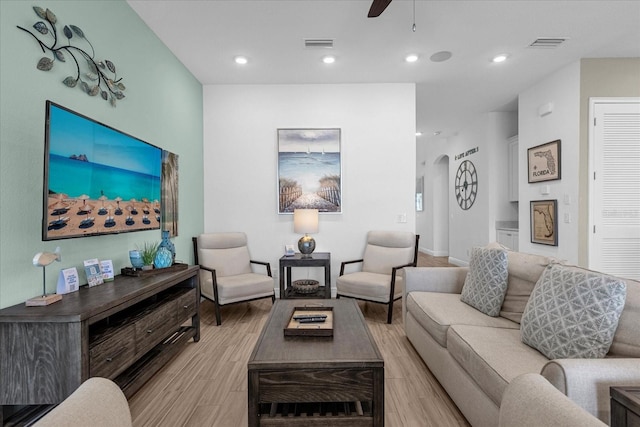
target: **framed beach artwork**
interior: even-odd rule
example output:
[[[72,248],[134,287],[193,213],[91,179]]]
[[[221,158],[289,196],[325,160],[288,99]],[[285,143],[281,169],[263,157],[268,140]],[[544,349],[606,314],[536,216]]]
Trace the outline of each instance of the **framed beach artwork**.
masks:
[[[539,200],[530,202],[530,216],[531,242],[541,244],[553,246],[558,246],[557,209],[557,200],[553,200]]]
[[[557,180],[561,179],[561,140],[556,140],[551,142],[534,147],[528,149],[528,183],[533,183],[547,181]]]
[[[316,209],[323,213],[342,213],[341,162],[341,130],[336,127],[326,129],[277,129],[278,145],[278,214],[292,214],[295,209]]]

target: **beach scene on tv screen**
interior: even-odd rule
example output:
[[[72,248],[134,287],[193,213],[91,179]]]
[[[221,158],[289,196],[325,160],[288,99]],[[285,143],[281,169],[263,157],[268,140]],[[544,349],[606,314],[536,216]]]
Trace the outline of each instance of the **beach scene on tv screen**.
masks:
[[[44,236],[48,239],[75,237],[84,235],[158,229],[160,225],[161,175],[161,149],[152,145],[51,104],[49,112],[48,139],[48,162],[46,220]]]

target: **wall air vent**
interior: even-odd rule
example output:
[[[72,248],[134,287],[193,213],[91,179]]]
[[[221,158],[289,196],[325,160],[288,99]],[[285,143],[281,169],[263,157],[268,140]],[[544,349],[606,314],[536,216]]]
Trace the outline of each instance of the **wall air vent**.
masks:
[[[304,40],[305,46],[305,48],[333,48],[333,46],[334,40],[330,39],[306,39]]]
[[[534,48],[556,48],[562,44],[568,39],[565,38],[538,38],[528,46]]]

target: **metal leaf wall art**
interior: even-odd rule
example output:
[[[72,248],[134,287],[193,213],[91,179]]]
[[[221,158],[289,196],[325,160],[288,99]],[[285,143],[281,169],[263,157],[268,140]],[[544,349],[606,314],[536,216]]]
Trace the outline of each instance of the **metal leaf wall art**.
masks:
[[[125,86],[122,82],[122,78],[117,77],[116,68],[112,61],[108,60],[103,61],[95,59],[95,51],[82,29],[75,25],[65,25],[62,34],[67,41],[66,45],[61,41],[56,27],[57,17],[51,10],[35,6],[32,8],[38,17],[43,20],[36,22],[33,26],[35,33],[18,25],[17,28],[30,34],[38,43],[43,53],[51,52],[51,57],[42,57],[37,63],[36,68],[43,71],[48,71],[52,69],[56,61],[65,62],[71,58],[75,64],[76,72],[75,77],[71,75],[65,78],[62,83],[71,88],[78,87],[89,96],[100,96],[104,101],[108,100],[112,106],[116,107],[116,101],[124,98]],[[82,48],[72,44],[72,40],[82,42],[90,48],[91,54],[87,53],[87,47]],[[86,67],[86,72],[80,71]]]

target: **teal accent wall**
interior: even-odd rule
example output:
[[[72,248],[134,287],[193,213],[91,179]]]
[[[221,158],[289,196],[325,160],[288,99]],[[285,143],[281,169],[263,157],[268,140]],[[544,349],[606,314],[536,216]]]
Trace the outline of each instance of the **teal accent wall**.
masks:
[[[93,258],[113,260],[116,273],[129,264],[127,251],[147,241],[160,241],[160,230],[43,242],[41,238],[45,113],[45,103],[48,99],[101,122],[179,155],[179,236],[174,239],[178,259],[192,264],[191,237],[203,231],[203,109],[202,86],[123,0],[97,1],[39,1],[35,2],[2,0],[0,4],[0,308],[20,303],[42,292],[42,270],[32,265],[33,256],[40,251],[54,251],[57,245],[61,247],[63,262],[50,264],[46,272],[47,293],[55,292],[57,277],[62,268],[77,267],[84,284],[83,260]],[[32,9],[34,5],[50,9],[57,15],[60,34],[64,25],[73,24],[81,28],[95,48],[96,58],[113,60],[126,88],[126,98],[113,107],[98,97],[90,97],[77,88],[68,88],[61,82],[66,76],[76,74],[73,62],[56,63],[50,72],[36,70],[36,64],[43,54],[35,40],[15,25],[31,28],[39,19]]]

